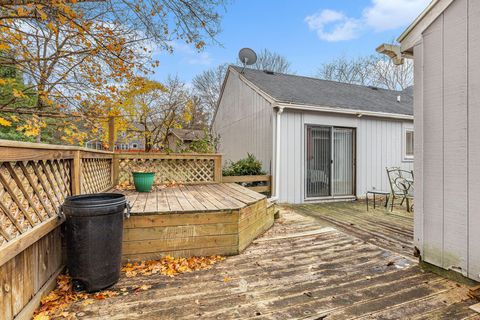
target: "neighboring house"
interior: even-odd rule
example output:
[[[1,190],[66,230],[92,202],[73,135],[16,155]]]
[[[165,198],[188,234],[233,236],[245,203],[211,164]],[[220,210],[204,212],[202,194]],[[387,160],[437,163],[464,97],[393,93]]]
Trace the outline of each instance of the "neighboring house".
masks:
[[[274,176],[274,195],[280,202],[299,203],[310,201],[363,197],[368,189],[389,190],[385,167],[400,167],[413,170],[413,112],[412,89],[400,92],[298,76],[246,69],[231,66],[228,70],[212,125],[213,131],[220,136],[219,151],[224,154],[224,160],[236,160],[246,157],[247,153],[255,155],[263,164],[265,170]]]
[[[171,129],[168,134],[168,144],[169,148],[174,152],[179,152],[183,150],[188,148],[191,142],[200,140],[205,138],[205,130],[183,129]]]
[[[136,151],[134,150],[143,151],[145,148],[145,146],[143,134],[140,132],[126,132],[125,131],[117,133],[117,138],[115,144],[115,150],[132,151]],[[139,128],[139,125],[133,125]]]
[[[480,0],[437,0],[432,3],[399,38],[401,45],[399,52],[405,57],[414,56],[415,73],[415,218],[414,241],[424,261],[446,269],[456,271],[476,281],[480,281],[480,142],[480,62],[478,58],[480,51]]]

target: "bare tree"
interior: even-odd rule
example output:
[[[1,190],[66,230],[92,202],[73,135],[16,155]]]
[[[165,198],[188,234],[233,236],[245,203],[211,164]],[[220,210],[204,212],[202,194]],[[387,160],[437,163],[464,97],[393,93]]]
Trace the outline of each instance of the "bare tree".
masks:
[[[130,82],[130,89],[124,92],[123,110],[126,112],[126,116],[128,127],[126,128],[130,135],[144,140],[145,147],[145,151],[150,151],[154,148],[168,148],[168,135],[173,128],[180,128],[190,122],[191,118],[192,102],[188,91],[185,84],[176,77],[169,76],[164,84],[143,78],[136,78]]]
[[[229,64],[222,64],[218,66],[205,71],[198,75],[193,78],[193,84],[194,90],[196,94],[200,99],[199,104],[203,105],[205,110],[208,114],[212,115],[216,107],[219,96],[221,89],[226,73]]]
[[[413,65],[411,61],[406,61],[404,65],[396,66],[389,58],[382,55],[371,55],[371,56],[349,59],[345,57],[338,58],[328,63],[323,64],[318,70],[317,77],[322,79],[354,84],[373,86],[393,90],[402,90],[413,85]]]
[[[267,70],[272,71],[278,73],[291,73],[291,63],[286,57],[275,52],[270,51],[264,48],[258,55],[256,63],[252,67],[258,70]],[[237,65],[241,65],[241,61],[237,61]]]
[[[414,69],[413,60],[409,59],[405,59],[404,63],[401,65],[395,65],[392,59],[382,54],[376,61],[374,71],[376,82],[376,86],[393,90],[403,90],[413,85],[414,81]]]
[[[211,120],[216,108],[223,82],[224,81],[229,64],[221,64],[194,77],[193,82],[194,92],[200,99],[199,103],[203,106],[203,110],[209,114],[208,118]],[[258,55],[257,62],[253,65],[251,67],[258,70],[267,70],[279,73],[291,73],[291,64],[286,57],[274,52],[264,49]],[[234,64],[239,66],[243,65],[238,59]]]

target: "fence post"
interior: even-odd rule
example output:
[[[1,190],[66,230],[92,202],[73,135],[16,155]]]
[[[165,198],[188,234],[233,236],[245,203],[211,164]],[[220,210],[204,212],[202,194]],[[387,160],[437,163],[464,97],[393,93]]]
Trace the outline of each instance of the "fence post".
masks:
[[[113,154],[112,157],[112,181],[113,187],[117,186],[119,182],[119,164],[120,160],[119,158],[119,154]]]
[[[72,165],[71,170],[71,186],[72,190],[71,191],[72,195],[77,195],[81,194],[81,151],[77,150],[78,151],[74,151],[74,156]]]
[[[214,181],[217,183],[221,183],[222,181],[222,155],[218,154],[216,154],[214,160],[215,171],[214,172]]]

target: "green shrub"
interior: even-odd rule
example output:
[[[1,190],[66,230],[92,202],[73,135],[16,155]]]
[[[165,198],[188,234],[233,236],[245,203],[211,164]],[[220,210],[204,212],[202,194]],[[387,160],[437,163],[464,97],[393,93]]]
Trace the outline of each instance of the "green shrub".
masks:
[[[239,160],[235,162],[231,162],[224,167],[222,172],[224,176],[234,176],[255,175],[263,175],[267,174],[262,170],[262,163],[258,160],[251,154],[247,154],[246,158]]]
[[[214,153],[217,151],[217,147],[219,142],[219,136],[216,136],[208,131],[209,130],[204,129],[204,137],[200,139],[192,141],[187,144],[182,144],[184,143],[179,142],[177,146],[177,150],[182,153]]]

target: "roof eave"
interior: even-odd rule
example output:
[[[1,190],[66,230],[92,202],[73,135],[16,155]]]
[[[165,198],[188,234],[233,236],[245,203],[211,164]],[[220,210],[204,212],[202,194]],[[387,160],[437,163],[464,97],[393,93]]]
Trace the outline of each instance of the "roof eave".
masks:
[[[308,105],[292,103],[284,102],[277,102],[276,105],[281,108],[306,111],[313,111],[331,113],[350,115],[354,115],[358,117],[367,116],[385,118],[403,120],[413,120],[415,116],[411,115],[391,113],[371,111],[350,109],[315,105]]]
[[[401,45],[401,53],[411,53],[415,45],[421,41],[421,36],[424,30],[433,23],[438,16],[443,13],[443,11],[455,0],[433,0],[427,7],[407,28],[398,38],[397,40]]]

